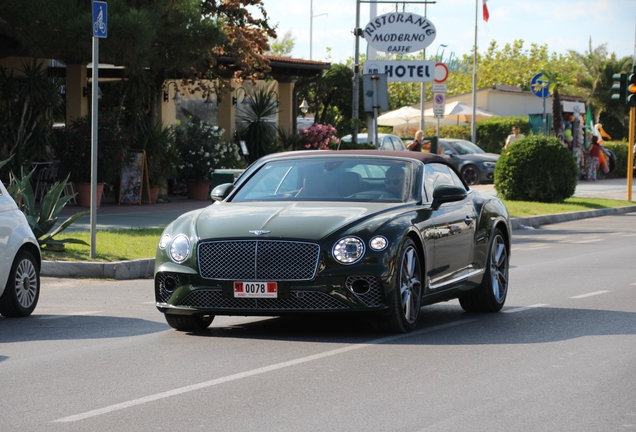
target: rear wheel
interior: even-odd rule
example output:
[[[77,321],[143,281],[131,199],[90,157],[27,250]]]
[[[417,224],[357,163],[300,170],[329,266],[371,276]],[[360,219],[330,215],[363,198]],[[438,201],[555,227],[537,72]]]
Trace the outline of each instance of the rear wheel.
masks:
[[[465,167],[464,167],[461,172],[462,177],[467,184],[470,185],[474,185],[478,184],[479,180],[479,172],[477,168],[473,165],[469,165]]]
[[[214,319],[214,315],[183,315],[165,314],[165,319],[170,326],[178,331],[198,331],[207,329]]]
[[[397,333],[404,333],[409,332],[415,329],[419,316],[421,305],[421,296],[422,292],[420,258],[415,244],[411,239],[407,239],[402,248],[399,258],[399,266],[392,291],[393,299],[391,303],[391,313],[387,316],[375,323],[375,328],[381,331]]]
[[[40,282],[39,269],[32,254],[24,250],[18,252],[9,273],[9,277],[3,293],[0,299],[0,314],[9,317],[25,317],[31,314],[34,310],[38,301],[40,290]]]
[[[501,310],[505,302],[508,286],[509,261],[508,257],[508,253],[503,235],[499,229],[495,229],[491,242],[484,277],[479,287],[467,294],[459,298],[460,305],[466,312],[497,312]]]

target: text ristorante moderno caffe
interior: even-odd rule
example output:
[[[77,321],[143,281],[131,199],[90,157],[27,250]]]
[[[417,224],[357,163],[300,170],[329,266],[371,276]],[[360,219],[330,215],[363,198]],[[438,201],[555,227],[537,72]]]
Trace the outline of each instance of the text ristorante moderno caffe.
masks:
[[[383,15],[368,23],[364,31],[372,41],[383,42],[424,42],[426,38],[435,35],[435,27],[424,17],[412,14],[396,13]],[[378,32],[385,26],[390,24],[394,32],[384,33]],[[400,33],[395,32],[396,25],[405,25],[404,31]]]

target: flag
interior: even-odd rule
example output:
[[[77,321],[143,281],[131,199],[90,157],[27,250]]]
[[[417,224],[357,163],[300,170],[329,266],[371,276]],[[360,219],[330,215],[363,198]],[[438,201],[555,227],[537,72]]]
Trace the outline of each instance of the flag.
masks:
[[[488,22],[489,18],[489,12],[487,6],[487,1],[489,0],[483,0],[483,20],[486,22]]]
[[[592,114],[589,103],[586,111],[585,130],[584,143],[584,148],[587,150],[590,144],[591,137],[594,133],[594,128]]]

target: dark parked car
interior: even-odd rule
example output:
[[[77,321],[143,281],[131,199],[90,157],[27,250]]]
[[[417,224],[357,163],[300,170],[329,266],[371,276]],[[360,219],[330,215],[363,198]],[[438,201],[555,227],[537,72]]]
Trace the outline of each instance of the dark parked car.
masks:
[[[499,154],[487,153],[472,142],[460,139],[448,138],[440,138],[438,142],[438,153],[445,157],[457,170],[468,185],[473,185],[483,183],[492,183],[494,180],[494,168],[499,156]]]
[[[172,328],[185,331],[206,329],[217,315],[272,316],[312,313],[367,313],[377,328],[382,331],[405,332],[415,329],[422,306],[457,298],[465,311],[496,312],[503,307],[507,295],[511,233],[509,215],[503,203],[494,196],[482,195],[466,186],[454,169],[444,158],[431,153],[365,150],[281,152],[267,156],[250,166],[236,182],[217,186],[212,193],[214,205],[182,215],[164,230],[157,249],[154,277],[156,304]]]
[[[406,151],[407,149],[402,139],[395,135],[389,134],[379,133],[378,136],[380,144],[379,150],[393,150]],[[357,135],[358,149],[371,149],[375,148],[374,143],[369,143],[368,133],[361,133]],[[345,135],[341,140],[340,149],[352,149],[357,148],[352,144],[352,135]]]

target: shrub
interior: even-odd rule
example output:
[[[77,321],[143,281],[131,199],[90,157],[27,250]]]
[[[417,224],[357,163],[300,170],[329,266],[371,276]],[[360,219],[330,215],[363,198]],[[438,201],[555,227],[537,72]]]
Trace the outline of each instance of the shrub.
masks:
[[[55,154],[60,161],[60,170],[65,175],[70,174],[70,181],[86,183],[91,181],[91,154],[92,141],[91,118],[87,116],[78,119],[65,129],[55,130],[54,132],[56,139],[54,145]],[[126,157],[128,148],[136,146],[132,133],[120,128],[116,113],[108,112],[101,112],[98,118],[97,169],[97,183],[116,183],[123,168],[127,162]]]
[[[220,138],[224,131],[218,127],[196,118],[192,118],[174,128],[175,143],[179,156],[179,167],[181,175],[184,179],[203,181],[210,179],[214,169],[221,169],[236,168],[241,165],[242,160],[236,144],[221,141]]]
[[[310,127],[299,132],[299,149],[315,150],[317,149],[322,150],[326,150],[330,148],[337,148],[338,144],[340,141],[337,137],[337,131],[333,126],[313,123]]]
[[[570,151],[565,147],[554,137],[538,136],[529,136],[517,141],[502,154],[495,167],[495,179],[494,186],[499,196],[505,200],[544,202],[550,203],[561,202],[574,195],[579,173],[577,164]]]

